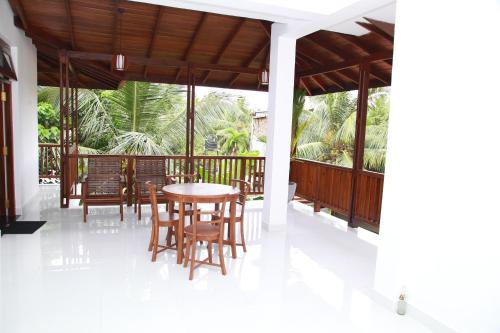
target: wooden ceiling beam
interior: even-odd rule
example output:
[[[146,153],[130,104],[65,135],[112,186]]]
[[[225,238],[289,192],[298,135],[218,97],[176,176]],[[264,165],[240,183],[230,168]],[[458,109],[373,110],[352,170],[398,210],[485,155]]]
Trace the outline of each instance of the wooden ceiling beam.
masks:
[[[394,24],[377,20],[365,17],[364,18],[364,19],[385,33],[389,36],[393,38],[394,38],[395,26]]]
[[[31,29],[30,30],[30,25],[25,13],[24,8],[21,2],[21,0],[9,0],[9,1],[11,8],[15,14],[19,17],[22,26],[20,28],[24,30],[25,32],[29,33]]]
[[[157,41],[157,37],[159,33],[160,23],[161,22],[164,11],[164,7],[162,6],[158,6],[158,10],[154,26],[152,35],[146,56],[147,58],[151,58],[153,51]],[[145,64],[143,72],[143,76],[145,77],[147,76],[148,66],[146,65]]]
[[[115,54],[117,53],[117,49],[118,37],[117,39],[118,31],[118,24],[120,12],[119,9],[121,4],[121,0],[113,0],[114,5],[113,8],[113,14],[114,12],[113,19],[113,23],[112,42],[112,46],[111,53]]]
[[[312,94],[312,90],[308,86],[305,81],[304,78],[299,78],[299,85],[303,87],[306,91],[308,94],[308,96],[311,96]]]
[[[322,91],[325,92],[327,91],[325,90],[327,90],[325,86],[320,80],[320,79],[314,76],[312,76],[310,77],[313,82],[318,86],[319,86]]]
[[[188,60],[189,57],[196,42],[199,37],[199,34],[202,28],[202,27],[208,16],[208,14],[207,13],[203,13],[196,27],[191,39],[185,52],[182,59],[184,61]],[[175,82],[178,80],[181,72],[181,68],[180,67],[177,71],[175,78]]]
[[[331,43],[327,43],[321,40],[317,37],[305,37],[305,39],[317,46],[327,51],[340,57],[345,61],[352,58],[357,57],[340,49],[335,46]],[[383,74],[379,71],[373,68],[372,67],[370,74],[376,79],[385,84],[388,84],[388,80],[384,79]],[[357,83],[358,79],[355,77],[353,77],[353,73],[345,74],[350,79]]]
[[[149,58],[137,56],[127,56],[128,60],[130,64],[153,66],[175,67],[182,68],[186,68],[190,66],[194,69],[228,72],[240,74],[258,74],[258,69],[243,67],[214,64],[199,63],[195,62],[182,61],[173,59],[155,58]],[[107,62],[111,61],[113,54],[98,53],[75,51],[68,51],[67,53],[70,58],[76,59],[98,61],[103,61]]]
[[[271,23],[262,20],[258,20],[259,23],[262,29],[266,34],[268,38],[271,38]]]
[[[270,43],[269,39],[266,39],[256,50],[245,62],[243,65],[246,69],[247,68],[251,65],[264,49],[268,47]],[[234,74],[232,78],[228,81],[228,87],[232,87],[242,73],[236,73],[238,74]],[[257,74],[259,69],[255,69],[255,74]]]
[[[212,63],[217,64],[219,63],[223,56],[238,34],[243,26],[246,20],[247,19],[241,18],[237,24],[226,39],[223,44],[223,46],[219,51],[212,62]],[[209,76],[211,72],[207,71],[202,77],[200,81],[200,82],[205,83]]]
[[[309,60],[313,62],[320,67],[323,63],[318,60],[315,59],[310,57],[298,48],[297,51],[297,57],[299,58],[311,68],[314,68],[311,64],[306,58],[311,59]],[[339,79],[335,77],[335,73],[323,73],[318,75],[323,76],[327,78],[331,81],[337,86],[342,88],[342,90],[344,86],[338,81]]]
[[[348,68],[354,67],[364,63],[368,63],[381,60],[388,59],[392,59],[392,51],[384,51],[380,52],[377,52],[365,57],[344,61],[340,63],[329,65],[324,65],[313,69],[302,71],[296,74],[300,77],[315,75],[325,73],[339,71]]]
[[[363,22],[356,22],[356,24],[357,24],[371,32],[372,32],[386,40],[393,44],[394,42],[394,37],[393,37],[388,34],[383,30],[372,24]]]
[[[70,33],[70,37],[72,49],[76,50],[77,49],[76,44],[76,42],[74,30],[74,25],[72,17],[70,0],[65,0],[64,2],[66,14],[67,21],[68,27]]]

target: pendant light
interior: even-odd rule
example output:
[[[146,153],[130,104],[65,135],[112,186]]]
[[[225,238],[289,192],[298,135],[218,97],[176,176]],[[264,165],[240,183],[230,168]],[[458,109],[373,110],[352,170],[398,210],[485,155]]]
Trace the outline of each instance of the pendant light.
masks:
[[[112,60],[112,66],[113,70],[120,71],[125,71],[128,67],[128,57],[123,54],[122,53],[122,44],[121,37],[122,33],[121,29],[122,25],[122,15],[125,9],[119,8],[117,9],[119,29],[119,50],[118,54],[113,55]]]
[[[259,83],[262,85],[268,85],[269,83],[269,72],[267,68],[265,67],[264,67],[260,69],[258,75]]]

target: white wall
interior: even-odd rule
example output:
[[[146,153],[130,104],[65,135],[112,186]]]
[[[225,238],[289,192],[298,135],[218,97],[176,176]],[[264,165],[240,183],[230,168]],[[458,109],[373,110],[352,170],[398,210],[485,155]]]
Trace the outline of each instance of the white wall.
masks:
[[[384,295],[395,301],[401,287],[406,286],[409,303],[415,308],[458,332],[500,332],[500,174],[499,170],[500,128],[500,0],[468,1],[402,0],[397,3],[396,22],[396,33],[387,160],[380,235],[381,239],[377,267],[376,288]]]
[[[37,74],[36,49],[29,38],[25,37],[24,32],[14,26],[12,12],[7,0],[0,0],[0,37],[12,47],[11,51],[18,80],[12,84],[13,101],[12,102],[13,112],[15,168],[15,183],[17,214],[22,214],[22,208],[38,191],[38,168],[37,147],[38,143],[37,132]]]

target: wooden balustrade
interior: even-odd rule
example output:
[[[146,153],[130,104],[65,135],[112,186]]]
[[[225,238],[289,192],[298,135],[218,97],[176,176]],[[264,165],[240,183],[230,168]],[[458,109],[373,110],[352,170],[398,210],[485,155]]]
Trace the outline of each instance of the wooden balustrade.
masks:
[[[39,178],[59,178],[61,173],[60,156],[60,145],[58,144],[44,143],[39,145]]]
[[[263,194],[264,188],[265,157],[243,156],[193,156],[193,172],[199,175],[201,181],[209,183],[229,184],[231,179],[247,180],[251,185],[250,194]],[[104,155],[75,154],[76,149],[70,149],[70,153],[67,158],[68,172],[65,184],[65,191],[72,199],[81,198],[81,179],[87,172],[87,161],[89,157],[98,157]],[[56,144],[39,144],[39,178],[57,178],[61,176],[60,164],[60,146]],[[185,155],[160,155],[153,158],[165,159],[166,174],[174,176],[189,173],[189,162]],[[135,155],[105,155],[122,158],[122,175],[129,179],[133,179]],[[132,182],[128,182],[128,193],[133,191]],[[181,181],[180,177],[176,180]]]
[[[291,161],[290,176],[290,180],[297,183],[296,195],[304,198],[315,203],[315,205],[330,208],[333,214],[341,218],[347,219],[350,211],[352,196],[352,183],[353,171],[352,169],[319,162],[300,159],[295,159]],[[359,173],[356,189],[354,213],[354,220],[359,226],[377,233],[379,228],[384,175],[372,172],[364,171]]]

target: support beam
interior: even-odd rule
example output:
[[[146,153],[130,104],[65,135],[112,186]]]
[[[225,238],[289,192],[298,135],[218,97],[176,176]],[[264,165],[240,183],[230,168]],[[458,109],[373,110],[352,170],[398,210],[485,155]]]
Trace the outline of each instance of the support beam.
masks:
[[[367,113],[368,107],[369,71],[369,65],[363,64],[360,68],[360,76],[358,90],[355,137],[353,159],[351,190],[351,196],[348,220],[349,227],[358,227],[355,218],[356,196],[359,175],[363,170],[364,151]]]
[[[214,64],[191,62],[172,59],[156,58],[151,58],[136,56],[127,56],[129,64],[144,65],[152,66],[151,65],[170,67],[186,68],[189,66],[193,69],[198,69],[215,71],[230,72],[242,74],[257,74],[259,69],[249,68],[246,66],[242,67]],[[109,62],[113,55],[104,53],[97,53],[74,51],[68,51],[68,56],[73,59],[100,61]]]
[[[151,58],[154,48],[156,44],[157,38],[159,32],[160,22],[161,22],[164,11],[164,7],[160,6],[158,6],[158,10],[152,35],[151,39],[146,56],[147,58]],[[147,65],[144,66],[143,76],[146,78],[148,69]]]
[[[392,59],[392,51],[381,51],[368,56],[350,60],[344,61],[340,63],[331,65],[327,65],[315,68],[297,73],[297,76],[302,77],[320,74],[324,73],[333,72],[348,68],[357,66],[361,64],[388,59]]]
[[[268,230],[278,230],[286,227],[287,215],[287,205],[290,157],[292,116],[293,104],[293,94],[295,63],[295,53],[296,39],[282,36],[286,31],[286,25],[274,23],[272,26],[271,41],[270,66],[269,106],[265,174],[266,174],[263,216],[263,227]]]
[[[189,57],[196,42],[199,37],[199,34],[204,23],[208,16],[207,13],[203,13],[196,27],[192,37],[182,59],[184,61],[188,60]],[[177,82],[179,78],[181,71],[180,67],[177,71],[175,78],[175,82]]]

